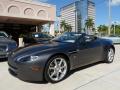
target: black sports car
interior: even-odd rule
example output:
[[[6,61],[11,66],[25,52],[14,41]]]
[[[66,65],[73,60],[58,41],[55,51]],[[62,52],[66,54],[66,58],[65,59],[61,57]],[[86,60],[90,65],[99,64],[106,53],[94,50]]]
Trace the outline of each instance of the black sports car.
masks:
[[[24,41],[26,45],[32,44],[35,43],[42,43],[46,41],[48,41],[52,39],[53,39],[53,35],[52,37],[51,35],[39,32],[34,32],[30,33],[24,36]]]
[[[17,48],[17,44],[13,39],[12,41],[11,36],[9,36],[6,32],[2,31],[0,31],[0,59],[5,58],[7,58],[9,53],[16,49]]]
[[[55,83],[60,81],[64,79],[69,70],[70,70],[86,65],[100,61],[105,61],[103,62],[109,63],[113,62],[115,51],[112,41],[106,39],[102,39],[91,35],[88,35],[79,33],[71,32],[67,32],[69,33],[64,33],[64,34],[60,36],[55,38],[49,42],[47,42],[43,44],[37,44],[27,47],[22,48],[15,51],[9,56],[8,65],[9,63],[9,71],[13,73],[20,79],[27,81],[40,81],[45,79],[46,80],[49,82]]]

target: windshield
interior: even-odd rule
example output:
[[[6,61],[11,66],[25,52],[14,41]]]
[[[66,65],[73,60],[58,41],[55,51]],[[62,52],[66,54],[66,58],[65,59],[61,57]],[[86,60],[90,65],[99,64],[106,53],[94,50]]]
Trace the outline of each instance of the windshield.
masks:
[[[7,35],[5,33],[1,32],[0,33],[0,37],[4,37],[7,38]]]
[[[66,33],[65,33],[53,39],[53,41],[63,42],[67,42],[74,43],[76,40],[77,39],[83,34],[78,33],[68,32]]]

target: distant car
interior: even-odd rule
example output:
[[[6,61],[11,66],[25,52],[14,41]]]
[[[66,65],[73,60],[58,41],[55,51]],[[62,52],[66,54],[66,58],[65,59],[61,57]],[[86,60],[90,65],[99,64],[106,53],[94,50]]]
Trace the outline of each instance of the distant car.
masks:
[[[104,37],[101,38],[112,40],[114,44],[120,44],[120,36],[114,35],[109,35],[111,36],[106,37],[108,36]]]
[[[51,37],[51,35],[39,32],[35,32],[31,33],[25,36],[24,39],[25,44],[31,44],[36,43],[40,43],[51,40],[53,37],[52,35]]]
[[[37,44],[19,49],[10,54],[8,61],[9,67],[9,71],[14,75],[19,78],[23,80],[30,81],[41,81],[45,79],[46,80],[49,82],[55,83],[60,81],[63,80],[68,73],[68,71],[83,66],[100,61],[103,61],[107,63],[112,63],[114,58],[115,50],[114,46],[111,40],[103,39],[99,38],[95,36],[86,35],[86,34],[71,32],[67,32],[69,33],[64,33],[64,34],[53,39],[51,41],[44,44]]]
[[[13,39],[12,41],[11,36],[9,36],[6,32],[2,31],[0,31],[0,59],[3,58],[7,58],[9,53],[17,48],[17,44]]]

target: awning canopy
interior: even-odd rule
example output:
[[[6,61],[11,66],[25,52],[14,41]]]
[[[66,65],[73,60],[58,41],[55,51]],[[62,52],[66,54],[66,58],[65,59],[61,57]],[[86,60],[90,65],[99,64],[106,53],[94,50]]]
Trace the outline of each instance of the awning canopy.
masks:
[[[9,23],[22,24],[27,24],[34,25],[45,24],[51,22],[53,21],[45,20],[34,19],[30,18],[32,19],[24,18],[12,17],[0,16],[0,23]]]

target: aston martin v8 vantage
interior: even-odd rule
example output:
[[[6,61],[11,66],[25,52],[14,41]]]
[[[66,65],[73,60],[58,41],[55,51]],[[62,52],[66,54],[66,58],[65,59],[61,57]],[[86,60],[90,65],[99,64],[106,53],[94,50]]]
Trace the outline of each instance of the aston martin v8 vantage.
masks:
[[[14,73],[15,76],[22,80],[29,81],[41,81],[45,80],[49,82],[54,83],[58,82],[64,79],[68,73],[68,71],[93,63],[101,61],[103,61],[107,63],[112,63],[114,58],[115,50],[114,46],[112,42],[112,41],[105,39],[99,38],[95,36],[89,35],[83,33],[67,32],[57,37],[48,42],[46,42],[43,44],[36,44],[26,47],[24,47],[20,49],[18,49],[10,54],[8,59],[9,69],[10,72]]]

